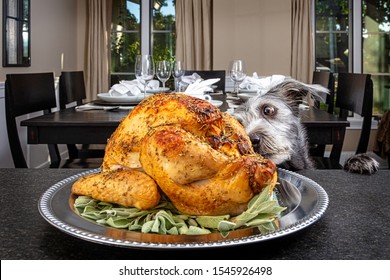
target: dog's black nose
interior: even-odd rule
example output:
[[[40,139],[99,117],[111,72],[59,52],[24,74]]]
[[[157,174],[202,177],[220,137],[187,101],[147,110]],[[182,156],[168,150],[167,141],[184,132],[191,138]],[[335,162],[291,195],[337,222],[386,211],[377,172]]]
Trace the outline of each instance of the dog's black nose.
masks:
[[[255,134],[254,135],[250,135],[249,137],[252,143],[252,145],[256,146],[257,145],[260,143],[260,136],[259,136]]]

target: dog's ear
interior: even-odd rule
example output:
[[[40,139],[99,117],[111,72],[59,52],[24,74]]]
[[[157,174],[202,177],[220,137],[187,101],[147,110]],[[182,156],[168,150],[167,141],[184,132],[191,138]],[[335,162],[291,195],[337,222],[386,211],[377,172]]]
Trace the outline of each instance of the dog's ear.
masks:
[[[305,104],[309,106],[313,106],[315,100],[319,100],[324,101],[322,97],[329,93],[328,89],[320,85],[308,84],[303,83],[293,79],[288,79],[272,88],[269,92],[271,93],[282,95],[283,98],[292,109],[295,113],[299,113],[299,104]]]

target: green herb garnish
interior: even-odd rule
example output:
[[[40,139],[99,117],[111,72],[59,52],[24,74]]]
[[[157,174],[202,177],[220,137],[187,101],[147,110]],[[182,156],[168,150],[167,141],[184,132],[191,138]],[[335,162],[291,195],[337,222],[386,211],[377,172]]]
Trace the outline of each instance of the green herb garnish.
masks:
[[[270,185],[259,194],[253,197],[248,204],[248,209],[239,215],[232,217],[228,215],[214,216],[199,216],[185,215],[179,212],[167,198],[163,196],[159,205],[152,209],[148,210],[140,210],[136,208],[119,207],[118,205],[99,201],[86,196],[79,196],[75,201],[74,206],[79,215],[86,218],[94,221],[99,224],[121,229],[125,229],[145,233],[170,234],[183,234],[190,235],[207,234],[215,232],[220,232],[223,237],[226,237],[230,231],[242,228],[251,227],[257,227],[262,234],[274,231],[279,229],[275,221],[286,208],[279,205],[274,193],[270,191]]]

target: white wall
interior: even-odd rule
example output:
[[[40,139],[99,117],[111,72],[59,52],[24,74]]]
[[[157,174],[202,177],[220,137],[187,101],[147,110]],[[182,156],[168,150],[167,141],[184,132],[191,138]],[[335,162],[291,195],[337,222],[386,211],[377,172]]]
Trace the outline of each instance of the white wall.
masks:
[[[13,167],[13,164],[11,154],[9,149],[7,133],[6,132],[6,124],[4,108],[5,108],[4,93],[4,83],[0,83],[0,132],[1,130],[0,137],[0,168],[7,167]]]
[[[282,0],[214,0],[213,13],[214,22],[213,37],[213,69],[227,69],[230,60],[235,59],[243,59],[246,63],[248,75],[256,71],[259,75],[264,75],[281,74],[290,76],[291,36],[290,13],[291,8],[290,1]]]
[[[6,74],[11,73],[50,72],[54,72],[56,76],[59,76],[62,66],[64,70],[84,70],[84,50],[86,34],[85,26],[86,14],[86,0],[31,0],[31,67],[0,67],[0,83],[5,80]],[[0,85],[0,167],[13,167],[13,164],[9,149],[5,120],[5,113],[3,84]],[[26,158],[30,167],[38,167],[48,163],[47,145],[25,145]],[[26,143],[26,127],[20,127],[20,135],[23,143]],[[2,18],[2,5],[0,5],[0,14]],[[2,39],[2,30],[0,27],[0,36]],[[2,44],[0,44],[0,53],[2,53]],[[63,53],[63,65],[61,63],[61,57]],[[64,152],[64,146],[59,147]]]
[[[63,66],[64,70],[82,70],[84,65],[85,25],[85,14],[86,10],[84,7],[87,0],[31,0],[31,67],[0,67],[0,81],[4,81],[6,73],[16,73],[37,72],[44,71],[53,72],[58,76],[61,71],[61,56],[63,53],[64,59]],[[2,4],[0,7],[0,14],[2,18]],[[2,39],[2,29],[0,29],[0,35]],[[0,54],[2,51],[2,43],[0,46]]]

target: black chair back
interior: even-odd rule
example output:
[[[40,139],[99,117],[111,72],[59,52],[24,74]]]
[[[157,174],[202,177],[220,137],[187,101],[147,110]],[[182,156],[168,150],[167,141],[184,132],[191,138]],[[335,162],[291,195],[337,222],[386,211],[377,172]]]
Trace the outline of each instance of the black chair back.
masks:
[[[373,84],[369,74],[345,73],[338,73],[337,84],[335,92],[336,98],[335,105],[339,110],[339,118],[347,119],[350,112],[358,114],[363,117],[363,121],[359,138],[359,141],[355,153],[365,153],[367,152],[371,129],[373,97]],[[316,164],[316,168],[321,169],[339,169],[343,167],[339,162],[339,159],[332,149],[328,158],[323,155],[324,149],[321,147],[309,151]],[[336,137],[344,137],[344,135],[336,135]]]
[[[347,118],[349,112],[356,113],[363,117],[363,122],[356,153],[363,153],[367,152],[371,128],[372,117],[373,97],[373,84],[370,74],[346,73],[339,73],[337,81],[336,102],[336,107],[340,107],[340,117]]]
[[[59,101],[61,109],[65,109],[67,104],[74,102],[78,105],[81,105],[86,96],[84,77],[84,71],[70,71],[64,72],[64,70],[61,74],[59,84]]]
[[[84,76],[84,71],[62,71],[59,82],[59,101],[61,110],[83,104],[84,99],[86,99],[86,94]],[[96,168],[100,166],[104,156],[104,146],[92,150],[88,144],[83,144],[80,149],[74,144],[67,144],[68,153],[69,159],[63,164],[62,168]]]
[[[223,91],[221,92],[225,93],[225,80],[226,74],[225,70],[186,70],[185,73],[186,76],[190,75],[194,73],[200,74],[199,75],[200,77],[205,80],[215,78],[220,78],[220,81],[219,81],[213,85],[217,86],[218,87],[214,90],[217,91]]]
[[[18,132],[18,126],[16,117],[40,111],[46,114],[50,113],[52,109],[56,107],[54,77],[54,73],[29,73],[27,74],[7,74],[5,84],[5,102],[7,130],[9,143],[14,164],[16,168],[27,168],[28,166],[25,159]],[[57,145],[48,145],[52,163],[60,160]]]
[[[328,113],[333,113],[334,111],[334,91],[335,83],[334,76],[332,72],[318,71],[314,71],[313,74],[312,84],[318,84],[323,86],[328,89],[329,89],[329,94],[326,99],[325,103],[327,104],[327,109]]]

